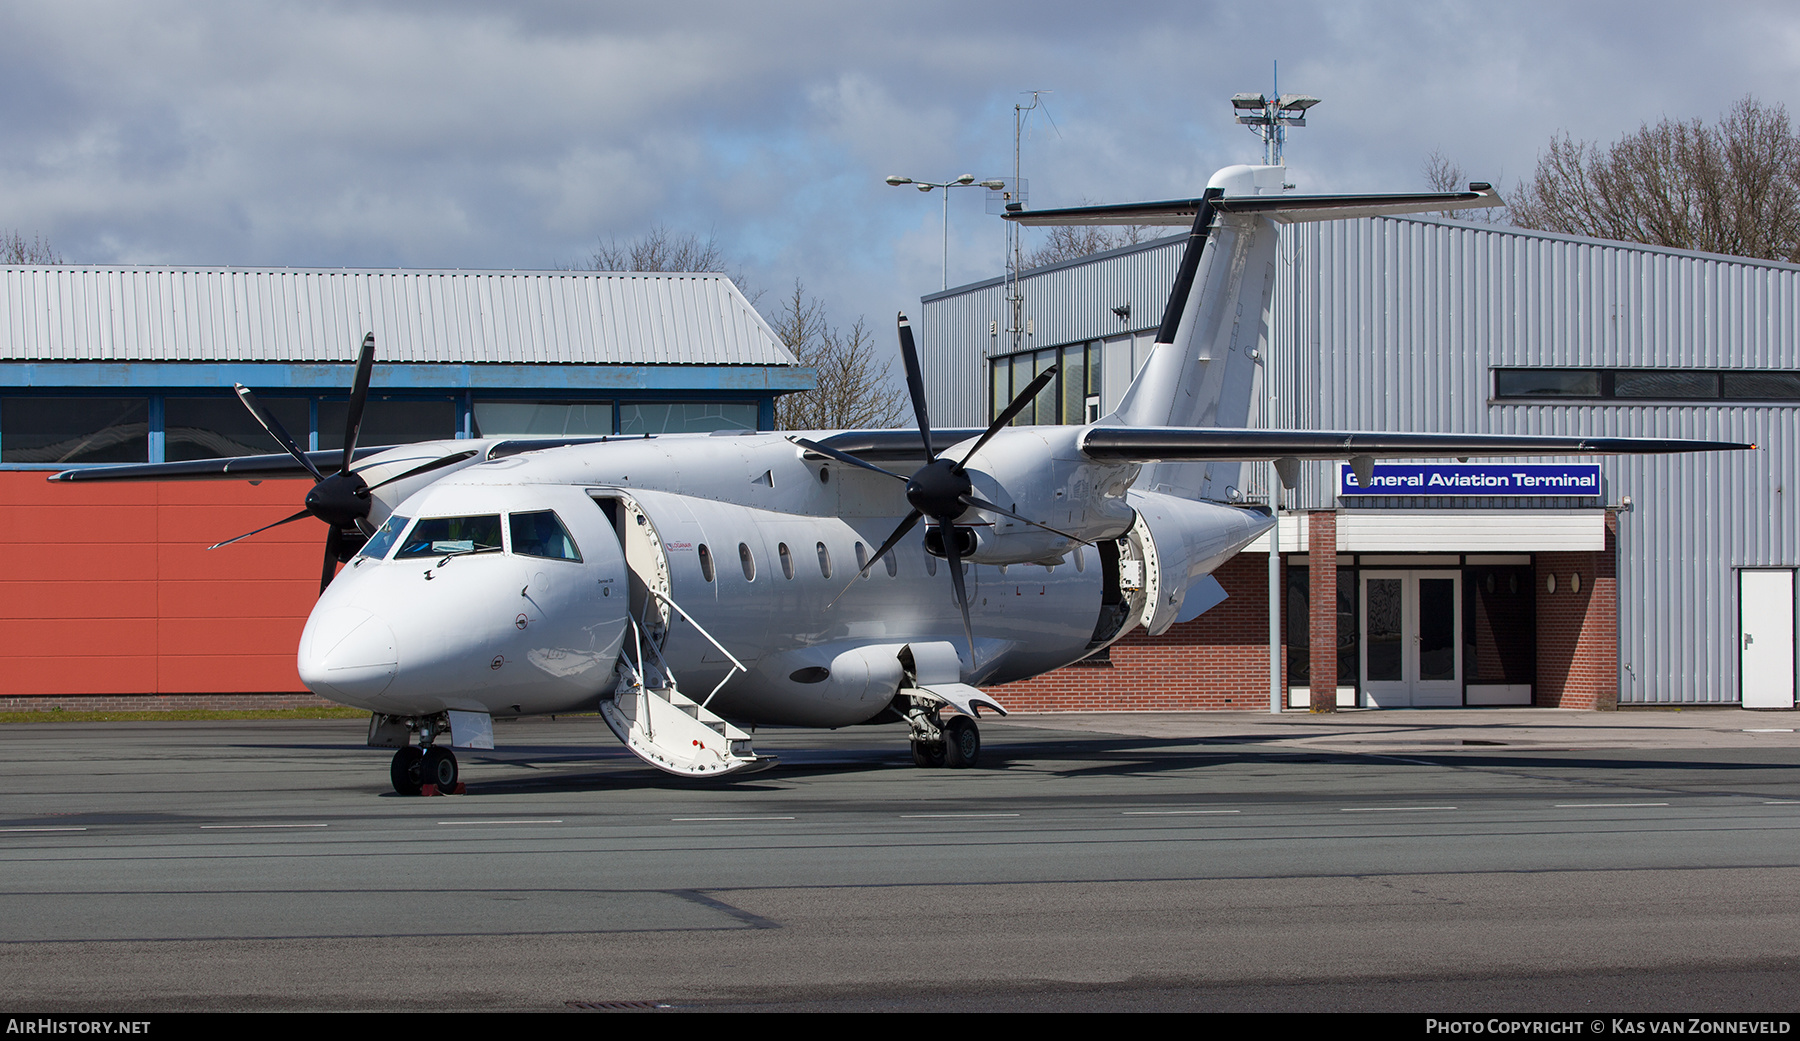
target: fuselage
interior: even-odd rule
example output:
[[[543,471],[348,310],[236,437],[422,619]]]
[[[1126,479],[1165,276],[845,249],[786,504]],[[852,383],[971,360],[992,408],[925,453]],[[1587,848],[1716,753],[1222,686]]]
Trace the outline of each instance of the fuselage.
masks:
[[[903,483],[884,475],[812,457],[780,434],[721,435],[667,435],[528,452],[469,465],[434,479],[372,520],[383,528],[321,595],[299,647],[302,679],[323,696],[383,714],[413,716],[455,709],[505,716],[589,710],[613,690],[618,659],[664,665],[688,694],[730,718],[753,723],[843,726],[883,714],[900,682],[900,650],[923,642],[955,646],[967,684],[995,684],[1042,673],[1082,658],[1120,636],[1143,609],[1145,552],[1133,548],[1135,512],[1116,502],[1093,511],[1107,539],[1029,550],[1036,562],[962,563],[975,642],[972,656],[945,560],[927,553],[918,529],[878,561],[871,558],[908,512]],[[1049,487],[1055,467],[1047,457],[1033,489],[986,486],[1021,511],[1062,509],[1052,522],[1080,524],[1069,489],[1122,500],[1132,469],[1108,466],[1063,475],[1064,489]],[[1267,526],[1262,516],[1205,504],[1185,504],[1203,510],[1217,534],[1209,554],[1222,559]],[[983,548],[1007,544],[994,519],[972,513],[958,522],[982,529]],[[1033,483],[1028,472],[1005,483]]]

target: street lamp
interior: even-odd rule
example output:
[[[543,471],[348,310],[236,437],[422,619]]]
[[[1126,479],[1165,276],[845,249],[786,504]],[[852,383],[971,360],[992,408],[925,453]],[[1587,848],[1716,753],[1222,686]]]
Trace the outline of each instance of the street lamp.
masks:
[[[884,179],[889,186],[914,185],[919,191],[928,193],[934,189],[943,189],[943,283],[942,288],[947,289],[947,215],[948,189],[955,187],[979,186],[992,190],[1001,190],[1005,188],[1005,182],[997,179],[977,182],[973,174],[964,174],[954,180],[943,182],[927,182],[897,175],[891,175]]]
[[[1238,123],[1251,126],[1265,141],[1265,165],[1281,166],[1285,129],[1289,126],[1305,126],[1305,112],[1322,100],[1308,95],[1285,94],[1270,98],[1260,93],[1238,93],[1231,100]]]

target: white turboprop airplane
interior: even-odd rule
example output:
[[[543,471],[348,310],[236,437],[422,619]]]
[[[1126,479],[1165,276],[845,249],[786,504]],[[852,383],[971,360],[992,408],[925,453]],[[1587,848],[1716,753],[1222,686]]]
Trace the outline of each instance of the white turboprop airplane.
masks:
[[[1275,223],[1498,205],[1491,187],[1424,195],[1310,196],[1280,194],[1280,168],[1226,167],[1198,200],[1009,214],[1026,223],[1181,223],[1193,228],[1151,355],[1115,412],[1091,426],[1008,426],[1052,376],[1039,375],[986,430],[932,430],[917,355],[904,315],[898,332],[918,430],[455,440],[359,451],[355,441],[372,368],[373,334],[362,343],[343,452],[303,452],[246,387],[237,392],[287,455],[73,470],[51,480],[254,479],[302,472],[316,480],[302,510],[276,524],[314,516],[328,523],[320,597],[300,638],[299,675],[316,694],[372,712],[369,744],[396,748],[390,775],[397,792],[459,791],[455,747],[492,748],[492,718],[597,710],[630,751],[667,773],[705,777],[766,765],[742,727],[906,722],[918,765],[969,767],[979,758],[978,712],[1005,710],[979,688],[1041,674],[1088,656],[1140,625],[1154,635],[1195,614],[1209,573],[1273,525],[1268,509],[1207,501],[1212,465],[1271,460],[1289,484],[1303,459],[1346,460],[1366,478],[1375,458],[1661,453],[1748,448],[1723,442],[1245,429],[1264,321],[1274,267]]]

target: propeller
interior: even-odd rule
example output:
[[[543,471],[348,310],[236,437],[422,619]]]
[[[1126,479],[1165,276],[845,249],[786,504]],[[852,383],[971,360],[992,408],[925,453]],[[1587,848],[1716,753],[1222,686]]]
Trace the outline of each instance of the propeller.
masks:
[[[308,516],[323,520],[328,527],[321,572],[321,592],[332,582],[337,566],[355,551],[345,531],[356,531],[356,523],[370,515],[372,491],[470,458],[478,453],[473,450],[443,456],[371,485],[352,467],[371,378],[374,353],[374,333],[367,334],[362,342],[349,402],[341,465],[330,476],[321,471],[248,387],[234,383],[235,392],[250,413],[278,444],[311,474],[316,484],[306,494],[303,509],[281,520],[209,547],[214,550]]]
[[[911,510],[877,551],[868,560],[832,604],[922,521],[927,519],[933,524],[949,568],[969,647],[971,665],[975,660],[975,647],[962,563],[964,552],[954,521],[971,508],[996,513],[1081,543],[1087,540],[1025,517],[976,496],[965,464],[1001,429],[1008,425],[1055,377],[1055,365],[1042,372],[1002,411],[960,461],[937,453],[932,438],[921,368],[910,324],[903,312],[898,318],[898,337],[913,409],[928,462],[908,478],[841,451],[804,438],[790,439],[809,451],[904,482]]]

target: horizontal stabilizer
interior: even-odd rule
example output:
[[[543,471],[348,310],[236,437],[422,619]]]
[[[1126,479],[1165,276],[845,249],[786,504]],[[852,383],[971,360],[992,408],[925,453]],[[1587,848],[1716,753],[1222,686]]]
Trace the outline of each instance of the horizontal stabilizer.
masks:
[[[1444,458],[1567,455],[1661,454],[1749,449],[1756,446],[1730,442],[1675,439],[1586,437],[1488,434],[1412,433],[1096,426],[1084,431],[1079,445],[1086,458],[1113,461],[1198,461],[1345,460],[1354,457],[1385,458]]]
[[[1213,200],[1214,209],[1223,213],[1258,213],[1283,224],[1375,216],[1438,212],[1503,205],[1500,196],[1489,184],[1476,183],[1466,192],[1353,195],[1274,195],[1223,197]],[[1027,226],[1105,225],[1120,226],[1143,225],[1192,226],[1203,200],[1197,199],[1010,212],[1004,218]]]

